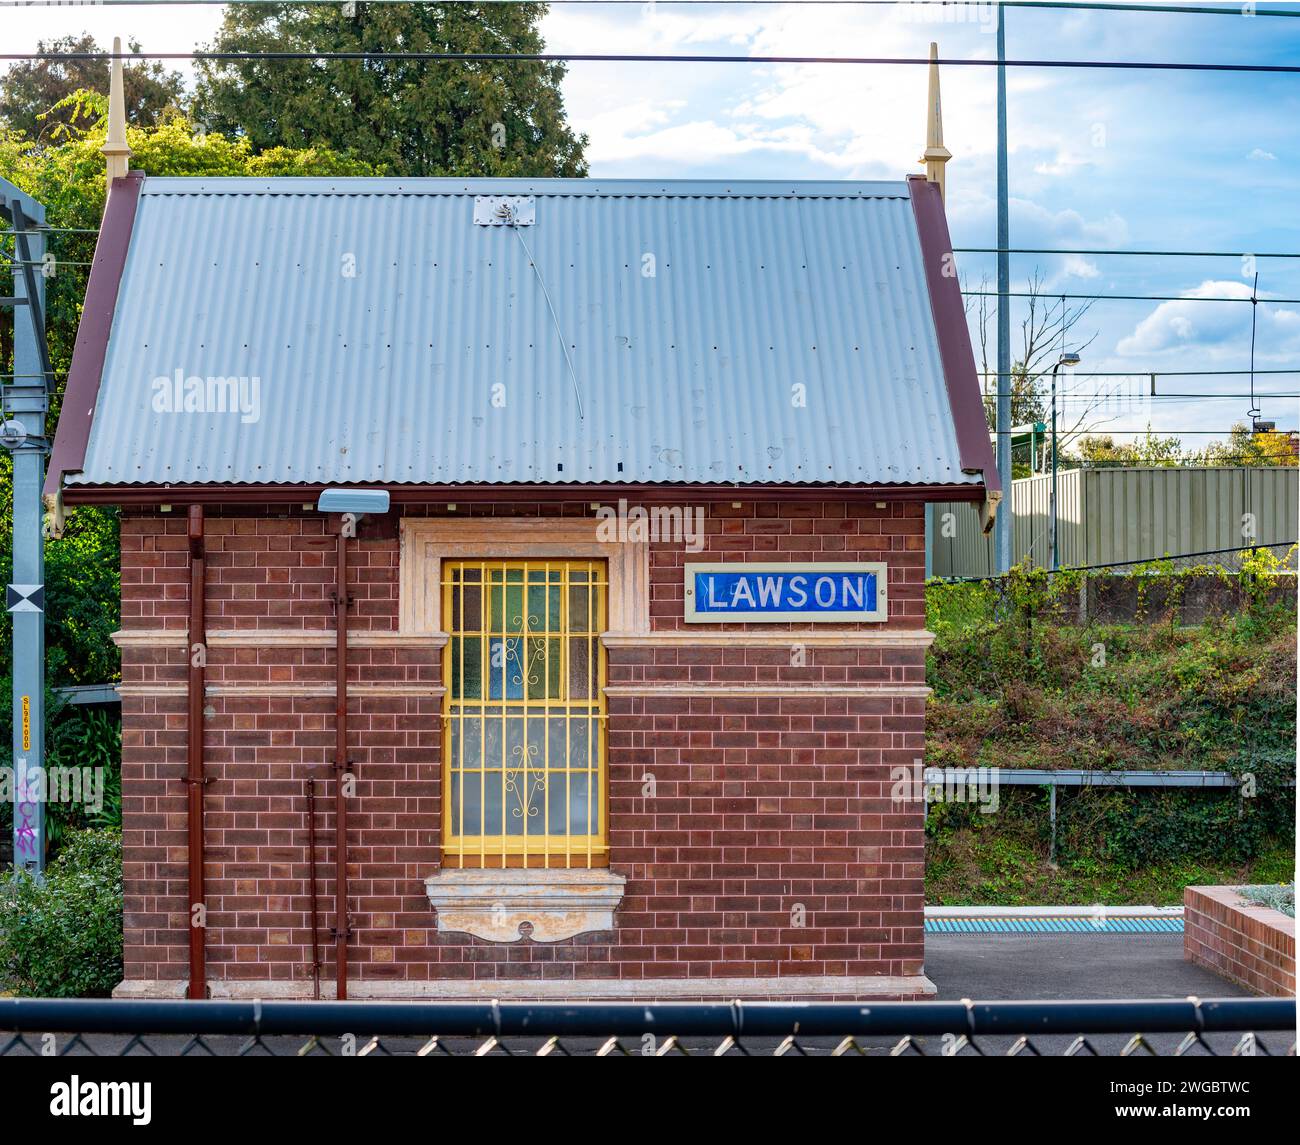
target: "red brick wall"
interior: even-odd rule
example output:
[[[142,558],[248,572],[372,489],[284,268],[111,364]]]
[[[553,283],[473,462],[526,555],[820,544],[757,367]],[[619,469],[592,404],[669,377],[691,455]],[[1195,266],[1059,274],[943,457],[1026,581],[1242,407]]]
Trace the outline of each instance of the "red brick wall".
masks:
[[[1201,886],[1185,888],[1184,897],[1184,957],[1246,987],[1258,995],[1291,997],[1295,995],[1295,921],[1281,912],[1243,901],[1234,887]]]
[[[607,978],[918,974],[922,964],[923,838],[920,806],[899,808],[888,799],[890,765],[909,765],[922,755],[924,700],[916,696],[613,696],[609,703],[610,866],[628,879],[615,929],[554,943],[491,943],[458,933],[438,934],[423,882],[440,863],[440,698],[352,695],[350,706],[351,755],[358,791],[348,807],[352,979],[416,981],[433,978]],[[316,783],[319,917],[324,982],[332,976],[333,698],[219,694],[222,686],[333,685],[333,646],[213,646],[209,648],[205,741],[209,975],[213,979],[306,981],[310,976],[311,915],[308,888],[306,780]],[[174,693],[123,695],[123,776],[127,978],[181,980],[187,976],[185,647],[161,644],[123,647],[123,683]],[[708,509],[705,552],[687,555],[680,544],[653,545],[651,615],[656,631],[680,628],[684,560],[887,560],[890,564],[890,627],[923,627],[923,517],[920,503],[858,506],[793,503]],[[333,548],[320,515],[282,507],[207,514],[208,629],[332,629]],[[813,648],[792,664],[789,648],[617,647],[609,651],[609,684],[923,684],[923,648]],[[122,524],[123,628],[185,631],[188,612],[184,515],[126,512]],[[398,543],[391,531],[351,545],[354,634],[397,630]],[[440,683],[440,655],[430,647],[350,648],[351,683]],[[460,511],[508,516],[561,512],[520,505]],[[655,799],[641,796],[647,770],[655,774]],[[799,903],[807,925],[790,924]],[[583,516],[585,503],[561,510]]]

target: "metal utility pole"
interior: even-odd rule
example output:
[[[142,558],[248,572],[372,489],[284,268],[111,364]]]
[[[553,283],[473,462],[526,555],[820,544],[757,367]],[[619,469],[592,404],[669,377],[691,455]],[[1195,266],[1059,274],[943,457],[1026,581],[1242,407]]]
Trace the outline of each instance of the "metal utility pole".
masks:
[[[1058,466],[1057,435],[1057,380],[1061,366],[1072,368],[1078,365],[1081,359],[1079,354],[1074,352],[1065,352],[1060,355],[1052,370],[1051,393],[1051,472],[1049,518],[1051,567],[1054,572],[1060,568],[1058,541],[1058,503],[1057,488]]]
[[[997,352],[996,461],[1003,492],[1003,499],[995,521],[995,552],[997,572],[1005,572],[1011,567],[1014,508],[1012,476],[1010,324],[1009,217],[1005,19],[1005,6],[999,3],[996,42],[998,63],[997,72]]]
[[[1060,366],[1059,362],[1053,367],[1051,385],[1051,463],[1049,516],[1050,538],[1050,558],[1052,571],[1059,570],[1058,523],[1058,499],[1057,402],[1057,380]]]
[[[13,295],[1,301],[14,312],[14,377],[3,388],[3,423],[0,440],[11,455],[13,472],[13,567],[5,604],[13,623],[13,833],[15,866],[39,875],[45,867],[44,686],[44,566],[42,490],[48,445],[45,424],[53,378],[45,336],[43,266],[45,254],[43,206],[4,179],[0,179],[0,215],[10,224],[13,234]]]

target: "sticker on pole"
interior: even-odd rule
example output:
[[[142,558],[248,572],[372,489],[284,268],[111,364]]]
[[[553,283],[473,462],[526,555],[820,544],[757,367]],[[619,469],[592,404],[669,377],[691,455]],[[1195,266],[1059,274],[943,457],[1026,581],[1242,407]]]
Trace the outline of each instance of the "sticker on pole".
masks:
[[[6,588],[6,602],[7,610],[11,613],[21,613],[25,612],[38,613],[43,612],[44,594],[44,585],[9,584]]]

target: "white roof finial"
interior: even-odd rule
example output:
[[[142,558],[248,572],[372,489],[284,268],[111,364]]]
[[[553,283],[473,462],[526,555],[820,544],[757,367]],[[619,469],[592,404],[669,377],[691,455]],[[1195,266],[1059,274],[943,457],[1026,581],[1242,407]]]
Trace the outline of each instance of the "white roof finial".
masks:
[[[941,199],[946,197],[945,164],[951,157],[951,153],[943,144],[943,137],[937,43],[932,42],[930,46],[928,79],[926,148],[919,161],[925,165],[927,180],[938,184]]]
[[[107,189],[111,192],[113,180],[128,174],[128,162],[131,152],[127,143],[124,88],[120,37],[113,37],[113,59],[111,63],[108,122],[106,142],[101,149],[106,158]]]

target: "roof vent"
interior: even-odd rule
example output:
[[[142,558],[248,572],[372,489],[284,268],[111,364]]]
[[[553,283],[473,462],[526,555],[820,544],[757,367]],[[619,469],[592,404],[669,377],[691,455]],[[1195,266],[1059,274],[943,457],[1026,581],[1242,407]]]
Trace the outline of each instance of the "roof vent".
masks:
[[[473,221],[476,225],[487,226],[529,226],[535,223],[535,201],[533,196],[484,196],[475,196]]]

